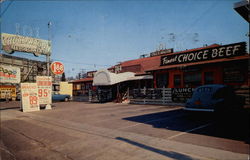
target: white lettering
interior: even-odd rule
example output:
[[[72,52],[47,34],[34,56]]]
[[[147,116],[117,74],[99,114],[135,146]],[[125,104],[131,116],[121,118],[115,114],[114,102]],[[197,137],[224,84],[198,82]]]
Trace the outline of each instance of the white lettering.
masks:
[[[216,49],[212,49],[212,58],[213,58],[217,57],[218,53],[217,54],[218,50]]]
[[[228,46],[226,49],[226,56],[230,56],[232,51],[231,49],[234,48],[232,46]]]
[[[186,54],[184,55],[183,56],[183,62],[186,62],[188,57],[188,55]]]
[[[194,53],[190,53],[188,56],[188,60],[191,61],[193,61],[194,57]]]
[[[183,57],[183,55],[179,55],[181,56],[178,56],[178,62],[181,63],[182,62],[181,57]]]
[[[233,54],[234,56],[236,52],[240,50],[239,49],[240,45],[235,45],[233,50]]]
[[[201,59],[200,54],[203,52],[201,51],[197,53],[197,59],[200,60]]]
[[[220,49],[219,47],[219,57],[223,57],[224,56],[223,52],[225,51],[225,47],[221,47]]]
[[[209,51],[210,50],[205,50],[203,54],[203,58],[204,60],[208,58],[207,56]]]

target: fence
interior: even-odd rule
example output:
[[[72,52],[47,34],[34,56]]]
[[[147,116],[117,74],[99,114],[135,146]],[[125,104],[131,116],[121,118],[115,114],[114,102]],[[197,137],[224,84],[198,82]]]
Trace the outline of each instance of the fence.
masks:
[[[111,101],[113,97],[112,98],[112,93],[111,89],[103,89],[101,90],[99,89],[95,91],[91,90],[89,90],[89,102],[106,102]]]
[[[191,97],[192,93],[186,94],[177,94],[183,96],[176,100],[176,97],[172,97],[176,94],[173,93],[177,92],[171,88],[144,88],[142,89],[136,89],[130,90],[129,95],[129,97],[130,103],[137,104],[152,104],[171,105],[183,105],[186,100]],[[192,88],[191,90],[187,88],[186,89],[182,89],[182,91],[187,91],[192,92]]]

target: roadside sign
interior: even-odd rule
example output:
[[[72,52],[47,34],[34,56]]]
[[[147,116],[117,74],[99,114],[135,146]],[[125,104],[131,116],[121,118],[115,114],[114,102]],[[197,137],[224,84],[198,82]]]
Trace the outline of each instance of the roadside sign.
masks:
[[[0,83],[20,83],[20,68],[6,65],[0,65]]]
[[[64,66],[61,62],[55,61],[57,62],[53,62],[51,65],[51,69],[54,74],[59,75],[63,73],[64,71]]]
[[[52,77],[46,76],[37,76],[36,79],[37,84],[38,88],[38,92],[39,102],[41,104],[51,104],[52,102],[52,94],[51,96],[52,88]]]
[[[40,110],[39,101],[38,92],[38,88],[36,83],[21,83],[21,90],[22,102],[21,100],[23,112],[27,112],[36,111]]]

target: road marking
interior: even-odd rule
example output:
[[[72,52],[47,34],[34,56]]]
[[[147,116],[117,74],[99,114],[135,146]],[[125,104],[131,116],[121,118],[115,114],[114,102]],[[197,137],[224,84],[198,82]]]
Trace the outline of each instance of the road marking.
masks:
[[[204,128],[211,125],[213,123],[209,123],[204,125],[188,130],[185,131],[169,137],[167,139],[169,140],[174,138],[188,133],[199,129]]]

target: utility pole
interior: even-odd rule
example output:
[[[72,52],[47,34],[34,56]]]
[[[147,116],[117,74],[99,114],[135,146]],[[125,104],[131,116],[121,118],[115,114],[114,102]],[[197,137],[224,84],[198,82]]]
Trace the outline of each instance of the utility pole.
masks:
[[[51,51],[50,53],[46,55],[47,67],[47,76],[50,76],[50,59]],[[51,32],[50,28],[52,24],[49,20],[48,25],[48,44],[50,47],[51,50]]]

